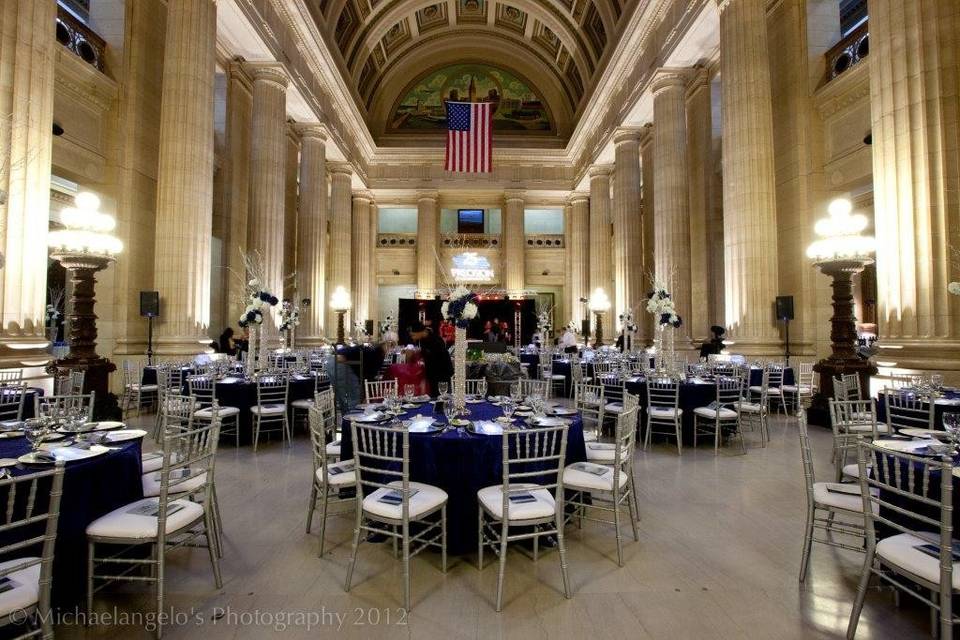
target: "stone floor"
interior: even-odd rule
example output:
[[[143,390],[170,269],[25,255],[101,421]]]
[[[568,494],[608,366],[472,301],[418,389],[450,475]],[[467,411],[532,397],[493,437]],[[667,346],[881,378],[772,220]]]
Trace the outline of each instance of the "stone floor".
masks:
[[[181,619],[164,631],[165,638],[441,638],[445,640],[464,638],[698,638],[837,638],[844,634],[861,564],[860,555],[815,545],[808,583],[802,589],[797,583],[805,500],[795,421],[777,418],[771,428],[771,441],[765,449],[752,442],[746,456],[728,447],[716,458],[711,448],[686,449],[680,458],[672,445],[660,444],[635,456],[641,506],[640,541],[625,546],[626,567],[617,568],[613,529],[587,522],[582,531],[570,529],[568,551],[574,598],[563,599],[557,554],[544,554],[536,564],[517,551],[508,557],[504,612],[494,612],[496,565],[477,571],[474,556],[453,559],[447,575],[441,574],[437,555],[425,553],[412,561],[412,612],[403,617],[400,607],[399,568],[386,545],[363,545],[351,594],[342,592],[352,521],[335,517],[328,526],[328,553],[318,559],[316,536],[303,533],[311,470],[307,437],[301,434],[290,448],[272,442],[254,455],[249,448],[224,447],[218,457],[217,484],[226,532],[223,589],[215,590],[205,550],[184,548],[169,555],[167,602]],[[861,618],[859,638],[921,638],[928,634],[927,610],[903,598],[901,609],[894,608],[891,593],[872,591]],[[117,616],[153,610],[152,596],[139,584],[111,587],[97,595],[96,611]],[[57,638],[147,638],[153,635],[138,626],[59,626]],[[820,477],[829,478],[830,432],[811,428]]]

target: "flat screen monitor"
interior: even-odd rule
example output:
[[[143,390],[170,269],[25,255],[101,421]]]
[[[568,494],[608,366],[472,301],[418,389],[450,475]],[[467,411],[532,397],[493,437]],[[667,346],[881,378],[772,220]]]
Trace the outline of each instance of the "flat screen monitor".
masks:
[[[484,209],[458,209],[458,233],[484,233]]]

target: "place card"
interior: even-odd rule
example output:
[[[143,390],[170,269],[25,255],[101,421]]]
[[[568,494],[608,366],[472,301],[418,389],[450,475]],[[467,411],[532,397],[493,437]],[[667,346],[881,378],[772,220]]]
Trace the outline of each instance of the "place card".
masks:
[[[575,463],[571,468],[583,472],[598,476],[603,476],[613,470],[607,467],[586,462]]]
[[[401,490],[393,489],[381,496],[377,501],[387,504],[396,506],[401,504],[403,500]],[[410,499],[420,491],[417,489],[410,489]]]
[[[159,517],[159,503],[154,503],[145,503],[131,509],[126,512],[135,515],[140,515],[150,517]],[[183,505],[175,503],[170,503],[167,508],[166,513],[168,517],[174,513],[183,509]]]
[[[519,493],[513,493],[509,495],[509,501],[512,503],[519,503],[517,504],[537,502],[537,498],[529,492],[523,492]]]
[[[14,589],[22,585],[19,583],[13,580],[8,576],[4,576],[6,577],[0,578],[0,594],[5,593]]]
[[[913,548],[932,557],[940,559],[940,545],[927,543],[929,544],[915,545]],[[951,552],[951,557],[953,562],[960,562],[960,543],[954,543]]]
[[[328,467],[328,474],[332,476],[339,475],[350,472],[354,470],[354,462],[349,462],[341,464]]]

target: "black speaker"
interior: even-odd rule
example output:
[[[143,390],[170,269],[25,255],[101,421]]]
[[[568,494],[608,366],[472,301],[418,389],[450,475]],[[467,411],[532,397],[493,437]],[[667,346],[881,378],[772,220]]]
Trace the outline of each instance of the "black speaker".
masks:
[[[160,309],[159,292],[155,291],[140,291],[140,315],[143,317],[158,317]]]
[[[776,299],[776,315],[778,320],[794,320],[794,300],[793,296],[778,296]]]
[[[589,318],[584,318],[581,322],[581,335],[585,338],[590,336],[590,322]]]
[[[374,333],[374,321],[369,319],[365,321],[365,334],[372,336]]]

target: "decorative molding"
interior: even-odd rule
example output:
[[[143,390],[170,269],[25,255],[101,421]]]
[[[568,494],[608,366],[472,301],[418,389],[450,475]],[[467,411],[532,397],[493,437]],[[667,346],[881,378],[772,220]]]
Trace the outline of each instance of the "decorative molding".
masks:
[[[250,75],[254,83],[260,81],[271,83],[284,90],[287,88],[290,79],[283,66],[279,63],[263,62],[244,62],[245,71]]]
[[[102,113],[111,109],[118,95],[118,86],[116,82],[82,60],[72,53],[61,48],[56,51],[55,74],[55,92],[69,97],[71,103],[81,105],[92,111]]]
[[[655,95],[669,88],[685,88],[693,75],[690,69],[680,68],[668,68],[664,67],[655,71],[649,83],[651,92]]]
[[[838,113],[863,101],[870,101],[870,84],[869,65],[856,65],[843,74],[838,76],[831,81],[820,87],[813,96],[814,105],[822,119],[826,120]]]

